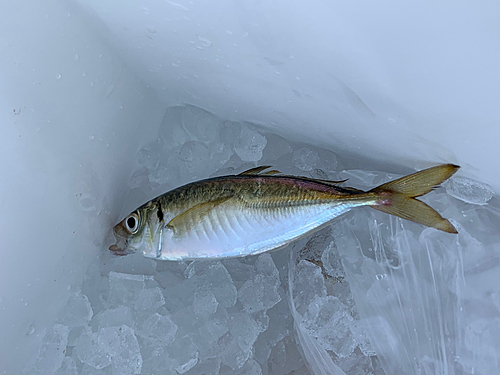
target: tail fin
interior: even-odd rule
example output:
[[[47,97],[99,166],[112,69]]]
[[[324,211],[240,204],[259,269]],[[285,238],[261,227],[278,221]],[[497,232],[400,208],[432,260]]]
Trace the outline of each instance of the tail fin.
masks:
[[[458,233],[453,225],[431,207],[415,198],[426,194],[453,175],[460,167],[452,164],[446,164],[423,170],[415,173],[384,184],[369,191],[379,195],[380,199],[376,204],[371,207],[380,211],[390,214],[449,233]]]

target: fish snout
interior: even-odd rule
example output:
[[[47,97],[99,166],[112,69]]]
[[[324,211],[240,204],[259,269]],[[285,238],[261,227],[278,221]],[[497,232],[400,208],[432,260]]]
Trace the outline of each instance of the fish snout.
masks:
[[[121,248],[116,245],[118,244],[113,244],[115,245],[111,245],[109,248],[110,251],[117,255],[122,252],[123,252],[123,248],[122,250]]]
[[[114,255],[119,256],[124,256],[129,254],[131,252],[119,246],[118,247],[118,243],[110,246],[109,249]]]
[[[123,234],[123,232],[122,223],[117,224],[113,229],[113,233],[116,240],[115,244],[110,246],[109,249],[114,255],[119,256],[123,256],[128,254],[131,252],[126,248],[128,248],[127,243],[128,242],[126,238]]]

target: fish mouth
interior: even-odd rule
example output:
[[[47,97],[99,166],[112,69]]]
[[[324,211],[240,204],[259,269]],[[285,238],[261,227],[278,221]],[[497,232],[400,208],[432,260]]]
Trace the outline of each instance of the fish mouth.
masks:
[[[113,255],[118,256],[125,256],[133,252],[131,250],[129,247],[129,238],[125,235],[123,225],[123,221],[118,224],[112,228],[112,230],[116,243],[110,246],[109,249]]]
[[[125,256],[132,253],[131,249],[129,249],[128,242],[127,240],[120,236],[117,236],[115,232],[116,243],[115,244],[110,246],[109,249],[114,255],[119,256]]]
[[[113,245],[110,246],[109,249],[114,255],[119,256],[124,256],[128,255],[132,253],[132,251],[128,250],[126,246],[118,246],[118,242],[117,244]]]

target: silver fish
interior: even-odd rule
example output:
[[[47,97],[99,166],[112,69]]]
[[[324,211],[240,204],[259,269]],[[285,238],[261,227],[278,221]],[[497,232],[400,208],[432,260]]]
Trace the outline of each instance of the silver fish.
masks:
[[[113,229],[117,242],[109,249],[117,255],[140,251],[147,257],[165,260],[215,259],[253,255],[280,248],[325,226],[338,216],[358,206],[366,206],[449,233],[458,233],[452,224],[429,206],[415,198],[424,195],[455,173],[459,167],[451,164],[445,164],[418,172],[384,184],[368,191],[338,186],[345,181],[332,181],[282,175],[276,170],[264,172],[268,167],[257,167],[236,175],[218,177],[191,183],[168,192],[150,201],[129,214]]]

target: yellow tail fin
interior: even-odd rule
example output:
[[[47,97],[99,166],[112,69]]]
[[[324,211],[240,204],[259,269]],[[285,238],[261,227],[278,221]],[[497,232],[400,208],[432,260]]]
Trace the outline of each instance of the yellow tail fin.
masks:
[[[380,200],[376,204],[371,207],[380,211],[390,214],[449,233],[458,233],[453,225],[446,219],[445,219],[431,207],[415,198],[426,194],[453,175],[460,167],[452,164],[446,164],[423,170],[415,173],[384,184],[369,191],[380,196]]]

